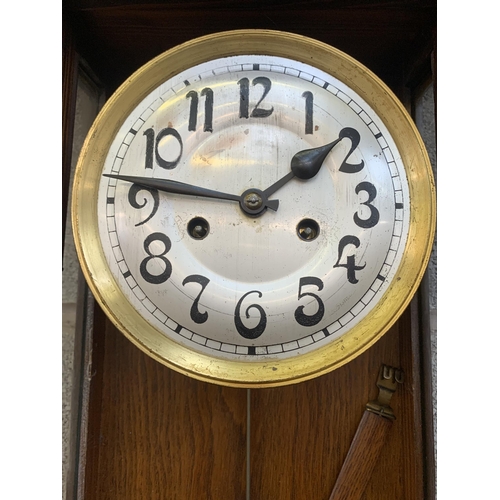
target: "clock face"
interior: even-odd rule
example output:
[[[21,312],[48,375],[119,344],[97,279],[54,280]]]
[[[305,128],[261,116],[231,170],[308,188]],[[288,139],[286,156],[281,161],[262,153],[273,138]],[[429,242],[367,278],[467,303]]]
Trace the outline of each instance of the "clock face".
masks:
[[[135,343],[161,361],[198,378],[236,385],[267,385],[301,380],[329,370],[362,351],[390,326],[398,313],[387,312],[387,299],[398,312],[409,295],[407,289],[393,291],[396,282],[401,280],[401,263],[407,257],[414,213],[410,176],[405,157],[385,121],[363,95],[331,71],[282,54],[275,55],[240,49],[240,53],[207,57],[204,61],[184,66],[140,93],[129,92],[125,114],[116,120],[92,167],[94,183],[91,199],[96,212],[90,217],[99,257],[88,259],[99,263],[89,276],[110,317]],[[106,113],[114,116],[128,88],[124,89]]]

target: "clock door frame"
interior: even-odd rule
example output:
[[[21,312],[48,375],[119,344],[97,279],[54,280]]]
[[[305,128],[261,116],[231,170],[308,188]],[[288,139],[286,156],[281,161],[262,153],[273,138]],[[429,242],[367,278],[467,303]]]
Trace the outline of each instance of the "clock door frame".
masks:
[[[367,500],[396,498],[433,500],[436,496],[434,447],[431,328],[429,321],[429,284],[427,275],[413,300],[396,324],[376,345],[347,365],[317,379],[286,387],[248,390],[223,387],[192,380],[159,364],[134,347],[107,319],[80,276],[76,326],[70,454],[71,461],[66,494],[66,500],[161,498],[184,500],[192,498],[273,498],[277,499],[328,498],[364,410],[365,403],[377,396],[376,380],[381,363],[401,367],[407,379],[392,400],[397,418],[363,497]],[[82,64],[89,65],[103,83],[108,96],[122,80],[105,69],[111,55],[121,58],[116,39],[100,34],[108,44],[101,58],[89,56],[95,46],[100,23],[106,20],[124,33],[123,22],[133,20],[133,11],[153,24],[154,6],[148,11],[132,3],[119,7],[94,8],[91,2],[72,2],[63,20],[63,244],[67,201],[70,195],[69,177],[78,69]],[[390,86],[410,111],[421,85],[436,81],[436,37],[431,18],[427,35],[416,40],[411,58],[381,70],[391,76]],[[226,22],[224,28],[211,31],[264,26],[262,20],[277,15],[276,1],[261,9],[259,17],[254,19],[248,10],[248,25],[240,26],[241,11],[234,6],[232,12],[221,12]],[[338,30],[347,29],[354,21],[368,19],[370,2],[363,2],[350,17],[337,11]],[[200,7],[190,11],[188,1],[184,7],[176,7],[181,27],[188,25],[188,13],[214,19],[214,12]],[[282,16],[279,29],[296,32],[296,15]],[[315,37],[311,16],[307,15],[301,30],[309,36]],[[422,16],[432,16],[431,2],[423,2]],[[183,35],[185,40],[204,34],[191,28]],[[395,31],[394,38],[402,37],[402,31]]]

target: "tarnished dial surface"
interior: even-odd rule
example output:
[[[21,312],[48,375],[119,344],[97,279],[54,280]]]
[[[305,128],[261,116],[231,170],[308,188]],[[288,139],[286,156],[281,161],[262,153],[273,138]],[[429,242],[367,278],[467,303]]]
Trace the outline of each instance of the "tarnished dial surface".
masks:
[[[359,133],[359,144],[348,138],[339,142],[326,157],[319,173],[310,180],[293,179],[275,193],[280,208],[252,218],[231,201],[165,193],[128,182],[102,177],[97,210],[107,216],[100,219],[101,240],[116,281],[139,312],[166,335],[194,349],[224,358],[289,357],[313,349],[332,336],[337,338],[367,313],[395,271],[406,241],[409,213],[406,175],[398,160],[399,154],[390,136],[365,103],[334,79],[306,65],[276,57],[240,56],[212,61],[190,69],[157,88],[133,112],[122,127],[106,160],[104,173],[164,178],[238,195],[253,188],[264,190],[290,171],[291,160],[296,152],[330,143],[348,126]],[[298,229],[303,220],[312,220],[318,234],[310,240],[301,236]],[[206,234],[194,235],[189,230],[194,220],[206,225]]]
[[[273,373],[293,366],[293,362],[333,344],[340,353],[345,335],[351,333],[375,310],[396,277],[407,247],[411,223],[409,179],[397,143],[372,107],[345,83],[322,70],[287,57],[247,54],[215,58],[189,67],[158,85],[122,120],[105,153],[98,176],[97,203],[98,236],[112,285],[131,308],[125,320],[112,311],[121,327],[138,345],[161,361],[197,377],[236,385],[273,383]],[[298,380],[312,375],[319,356],[295,374],[277,376]],[[136,336],[136,314],[148,324],[147,341]],[[175,346],[175,360],[168,360],[170,346]],[[261,372],[252,380],[253,367]],[[324,366],[336,364],[328,359]],[[167,348],[160,346],[165,337]]]

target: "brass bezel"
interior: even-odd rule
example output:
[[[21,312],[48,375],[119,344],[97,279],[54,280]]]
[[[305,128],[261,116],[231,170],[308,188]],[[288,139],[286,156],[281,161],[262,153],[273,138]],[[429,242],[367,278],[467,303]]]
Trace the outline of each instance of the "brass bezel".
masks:
[[[432,246],[436,221],[435,186],[426,149],[412,120],[403,106],[386,85],[367,68],[343,52],[316,40],[290,33],[266,30],[239,30],[213,34],[190,41],[163,53],[136,71],[113,95],[104,106],[87,136],[76,168],[72,202],[72,221],[77,253],[85,277],[94,296],[111,321],[137,346],[156,360],[175,370],[200,380],[236,387],[270,387],[300,382],[324,374],[345,364],[374,344],[395,322],[407,306],[416,291],[426,269]],[[97,196],[99,180],[109,146],[123,121],[139,102],[162,82],[188,68],[208,60],[237,54],[275,55],[289,58],[315,66],[347,84],[369,104],[382,120],[394,139],[402,157],[409,183],[411,206],[411,219],[408,240],[397,274],[376,307],[353,329],[339,339],[308,354],[284,360],[259,363],[228,361],[195,352],[168,339],[137,313],[121,292],[108,267],[100,242],[98,230]]]

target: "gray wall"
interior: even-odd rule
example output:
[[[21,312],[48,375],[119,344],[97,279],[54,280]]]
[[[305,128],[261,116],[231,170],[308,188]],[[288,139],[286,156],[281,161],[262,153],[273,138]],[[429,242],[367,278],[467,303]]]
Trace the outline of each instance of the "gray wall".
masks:
[[[76,309],[79,266],[72,234],[70,208],[71,203],[69,203],[65,237],[65,242],[62,281],[62,411],[62,475],[63,479],[62,484],[63,499],[65,495],[68,458],[68,449],[72,375],[75,326],[75,313]],[[77,95],[75,125],[72,156],[72,164],[71,183],[78,156],[88,131],[97,114],[99,106],[99,95],[95,87],[82,73],[79,77]]]
[[[435,444],[435,453],[437,459],[437,234],[436,236],[428,267],[429,295],[430,321],[432,353],[433,389],[433,398],[434,404],[433,409]],[[429,85],[424,91],[417,101],[415,121],[427,149],[433,170],[436,183],[437,183],[436,142],[435,112],[433,86]]]

